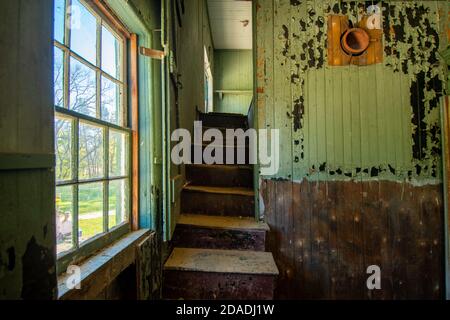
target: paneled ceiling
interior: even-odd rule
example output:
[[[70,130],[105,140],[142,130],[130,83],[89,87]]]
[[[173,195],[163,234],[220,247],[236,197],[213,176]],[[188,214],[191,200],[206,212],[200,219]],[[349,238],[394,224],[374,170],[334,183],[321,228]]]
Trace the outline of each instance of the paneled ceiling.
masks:
[[[252,1],[224,0],[207,0],[213,40],[215,49],[252,49]]]

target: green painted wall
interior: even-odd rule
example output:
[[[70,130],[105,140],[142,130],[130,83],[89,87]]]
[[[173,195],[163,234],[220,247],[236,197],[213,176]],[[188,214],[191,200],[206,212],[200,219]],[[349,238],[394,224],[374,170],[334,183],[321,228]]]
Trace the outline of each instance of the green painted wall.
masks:
[[[185,128],[189,130],[193,130],[193,123],[196,118],[196,110],[205,111],[204,72],[204,48],[206,48],[211,66],[214,73],[214,47],[210,27],[207,5],[205,0],[191,0],[185,2],[185,13],[181,15],[182,27],[177,26],[176,34],[177,42],[176,50],[177,52],[177,66],[181,88],[179,92],[179,123],[181,128]]]
[[[237,91],[232,93],[226,93],[220,96],[216,91],[214,95],[214,112],[234,113],[247,114],[249,109],[253,94],[253,55],[252,50],[214,50],[214,57],[215,64],[214,73],[214,90]],[[252,93],[244,92],[238,91],[249,91]]]
[[[36,1],[32,0],[2,2],[0,17],[1,24],[0,31],[0,50],[2,57],[0,61],[0,93],[2,97],[0,104],[0,159],[9,159],[4,155],[9,153],[10,165],[0,169],[0,299],[51,299],[56,297],[56,266],[54,190],[53,131],[53,49],[52,40],[53,30],[52,23],[53,9],[51,0]],[[30,160],[28,169],[20,168],[20,163],[15,159],[14,154],[23,154]],[[51,155],[48,162],[40,167],[34,167],[40,155]]]
[[[439,100],[442,95],[446,77],[444,65],[439,59],[438,53],[447,47],[445,18],[449,9],[447,1],[408,1],[382,2],[384,33],[384,63],[372,66],[329,67],[327,61],[327,15],[332,14],[348,14],[351,20],[355,21],[365,12],[366,2],[320,1],[258,0],[256,4],[257,78],[258,95],[257,106],[259,128],[276,128],[280,130],[281,140],[280,152],[281,169],[275,177],[293,180],[311,179],[316,180],[378,179],[422,181],[441,181]]]

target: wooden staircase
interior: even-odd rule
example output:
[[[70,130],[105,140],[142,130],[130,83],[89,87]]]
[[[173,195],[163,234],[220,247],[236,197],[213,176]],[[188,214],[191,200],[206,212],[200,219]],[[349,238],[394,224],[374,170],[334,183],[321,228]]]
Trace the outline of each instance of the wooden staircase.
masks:
[[[164,266],[164,279],[163,294],[165,299],[205,300],[226,299],[249,300],[273,300],[275,282],[278,275],[278,270],[271,253],[266,252],[266,238],[269,228],[267,224],[255,220],[255,210],[253,182],[253,167],[247,164],[241,165],[217,165],[195,164],[186,166],[186,178],[189,183],[182,192],[181,201],[182,214],[178,222],[172,242],[174,249]],[[204,128],[217,128],[223,131],[227,128],[238,128],[247,129],[246,117],[238,115],[210,113],[200,115]]]

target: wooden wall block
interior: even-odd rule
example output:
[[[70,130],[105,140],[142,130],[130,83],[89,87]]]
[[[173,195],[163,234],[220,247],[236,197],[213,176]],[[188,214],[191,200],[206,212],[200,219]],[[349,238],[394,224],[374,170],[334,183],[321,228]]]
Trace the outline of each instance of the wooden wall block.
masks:
[[[364,29],[369,35],[370,39],[370,43],[368,48],[365,53],[355,60],[355,64],[362,65],[370,65],[384,62],[383,61],[383,29],[369,29],[367,26],[367,21],[369,17],[368,15],[365,15],[358,24],[358,27]]]
[[[367,29],[367,20],[370,16],[364,16],[358,24],[357,27],[365,30],[369,34],[370,40],[369,46],[365,52],[358,56],[350,56],[342,49],[341,40],[343,33],[350,28],[348,16],[342,15],[330,15],[328,18],[328,64],[331,66],[345,66],[351,64],[362,66],[375,64],[383,62],[383,30],[379,29]]]
[[[328,18],[328,61],[329,65],[334,66],[339,66],[348,65],[350,62],[350,57],[342,50],[341,45],[341,37],[344,32],[349,28],[349,21],[348,16],[342,15],[330,15]]]

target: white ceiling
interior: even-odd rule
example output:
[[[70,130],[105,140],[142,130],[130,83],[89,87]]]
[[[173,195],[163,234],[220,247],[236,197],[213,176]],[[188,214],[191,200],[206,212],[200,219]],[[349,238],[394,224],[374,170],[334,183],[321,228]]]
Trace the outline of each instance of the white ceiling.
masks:
[[[215,49],[252,49],[252,1],[226,0],[208,0],[208,8],[213,40]],[[243,21],[248,21],[248,25],[245,27]]]

